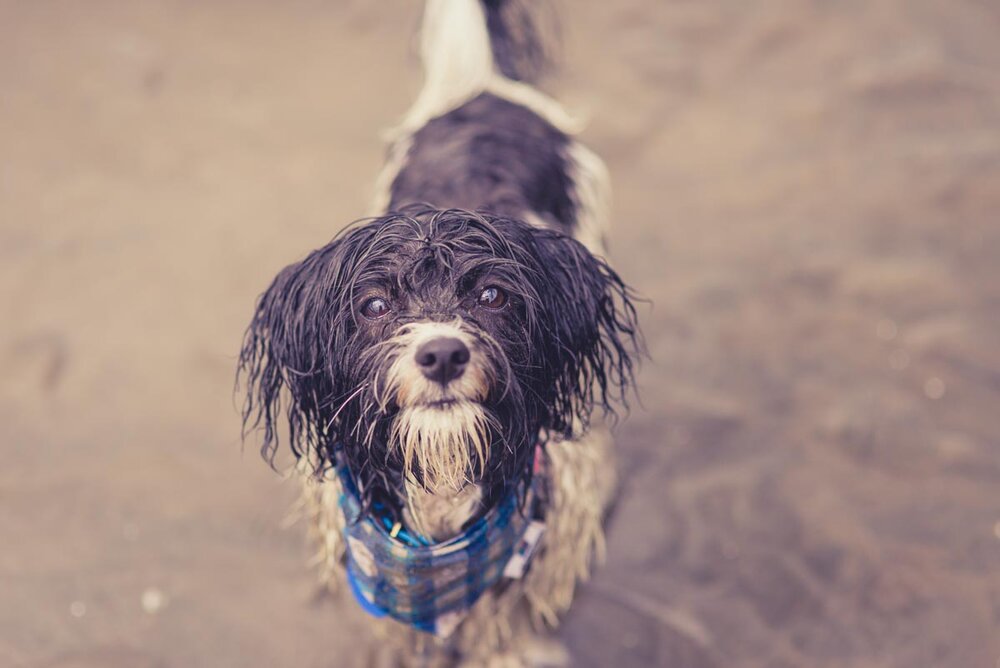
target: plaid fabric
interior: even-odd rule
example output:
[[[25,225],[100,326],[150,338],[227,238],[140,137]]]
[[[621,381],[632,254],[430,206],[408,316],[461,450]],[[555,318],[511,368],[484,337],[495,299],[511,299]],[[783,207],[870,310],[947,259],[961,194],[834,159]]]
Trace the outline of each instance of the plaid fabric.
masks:
[[[346,520],[345,530],[348,578],[354,595],[365,610],[376,616],[388,616],[426,632],[447,636],[481,595],[501,578],[504,568],[531,522],[541,476],[535,476],[525,512],[519,511],[517,490],[513,490],[506,498],[459,536],[441,543],[431,543],[398,527],[393,538],[391,521],[384,517],[362,514],[355,485],[346,467],[339,461],[337,468],[342,488],[340,504]]]

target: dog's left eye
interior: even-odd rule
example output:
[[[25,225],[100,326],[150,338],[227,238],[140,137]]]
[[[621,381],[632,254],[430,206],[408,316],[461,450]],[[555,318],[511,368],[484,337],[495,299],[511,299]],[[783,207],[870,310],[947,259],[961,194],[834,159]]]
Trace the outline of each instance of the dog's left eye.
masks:
[[[366,317],[370,319],[378,319],[388,314],[391,310],[390,306],[387,300],[379,297],[373,297],[365,302],[361,309],[361,313]]]
[[[499,309],[506,305],[509,296],[502,289],[495,286],[490,286],[483,289],[478,299],[478,304],[490,309]]]

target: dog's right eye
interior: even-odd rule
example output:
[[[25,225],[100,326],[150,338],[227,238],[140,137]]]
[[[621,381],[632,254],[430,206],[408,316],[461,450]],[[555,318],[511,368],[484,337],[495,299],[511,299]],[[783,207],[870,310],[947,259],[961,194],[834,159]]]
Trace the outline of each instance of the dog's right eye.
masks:
[[[378,319],[388,314],[391,310],[389,303],[386,299],[378,297],[373,297],[365,302],[361,309],[361,313],[367,318],[372,319]]]

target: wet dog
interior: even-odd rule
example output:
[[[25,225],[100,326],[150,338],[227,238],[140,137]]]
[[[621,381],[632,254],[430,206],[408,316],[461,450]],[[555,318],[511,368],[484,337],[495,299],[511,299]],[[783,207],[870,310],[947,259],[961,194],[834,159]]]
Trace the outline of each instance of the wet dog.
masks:
[[[243,422],[262,429],[265,456],[278,452],[280,424],[287,423],[287,444],[299,461],[311,531],[317,540],[322,581],[333,590],[346,582],[359,604],[381,620],[379,650],[391,665],[528,665],[538,660],[537,633],[555,625],[603,548],[602,517],[614,489],[614,465],[604,416],[622,404],[632,384],[638,332],[630,291],[602,256],[608,185],[602,161],[572,137],[573,120],[552,100],[530,85],[544,50],[528,7],[517,0],[428,0],[422,30],[423,90],[394,136],[387,164],[377,183],[376,216],[354,224],[303,260],[284,269],[260,298],[244,342],[239,368],[247,391]]]

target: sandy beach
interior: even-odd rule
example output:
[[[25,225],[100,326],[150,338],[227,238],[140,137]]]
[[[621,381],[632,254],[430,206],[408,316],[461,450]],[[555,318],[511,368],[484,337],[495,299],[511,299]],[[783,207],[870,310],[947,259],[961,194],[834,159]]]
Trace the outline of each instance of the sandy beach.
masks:
[[[609,163],[615,190],[611,259],[648,303],[640,310],[650,355],[638,379],[642,402],[616,430],[624,486],[609,529],[609,557],[559,631],[577,666],[701,668],[993,668],[1000,660],[1000,5],[992,0],[563,1],[561,66],[544,86],[589,122],[582,136]],[[236,355],[256,297],[276,272],[366,213],[385,148],[379,135],[403,114],[421,84],[414,48],[421,3],[410,0],[0,1],[0,666],[51,668],[335,667],[352,665],[362,651],[367,621],[352,603],[316,599],[302,528],[287,522],[297,489],[261,460],[253,437],[242,446],[233,385]]]

